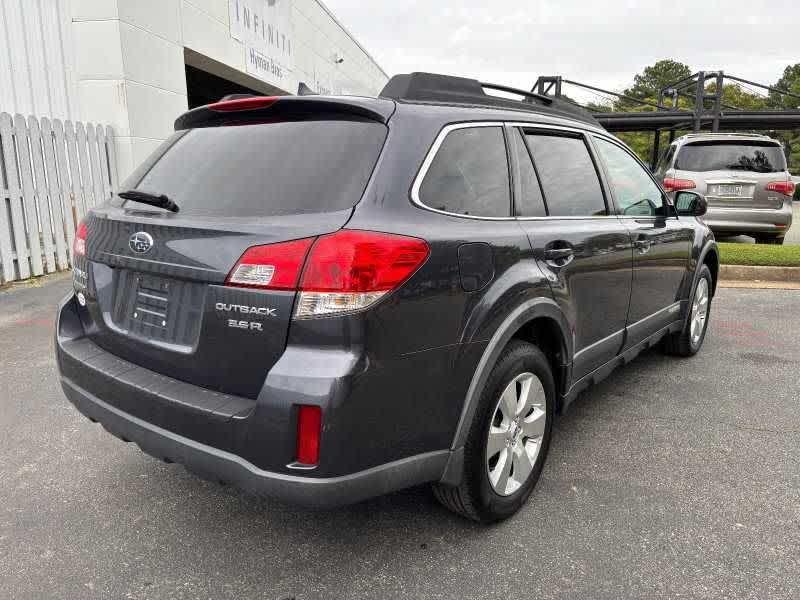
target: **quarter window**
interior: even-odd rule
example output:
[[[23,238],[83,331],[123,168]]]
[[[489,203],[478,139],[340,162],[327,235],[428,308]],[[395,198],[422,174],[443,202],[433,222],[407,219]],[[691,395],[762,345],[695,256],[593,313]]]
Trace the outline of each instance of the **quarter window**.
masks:
[[[610,184],[617,205],[622,215],[631,216],[666,216],[664,199],[661,190],[640,164],[627,152],[616,144],[596,137],[598,151],[607,169]]]
[[[607,214],[603,193],[595,167],[583,138],[541,133],[525,133],[534,160],[546,201],[550,216],[595,216]]]
[[[434,158],[419,190],[419,198],[422,203],[431,208],[457,214],[488,217],[510,217],[510,185],[507,154],[502,128],[498,127],[473,127],[457,129],[448,134]]]

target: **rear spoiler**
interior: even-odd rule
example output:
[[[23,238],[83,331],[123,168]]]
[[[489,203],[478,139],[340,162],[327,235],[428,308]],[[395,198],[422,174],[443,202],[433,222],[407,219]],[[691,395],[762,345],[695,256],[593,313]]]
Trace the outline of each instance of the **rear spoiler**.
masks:
[[[201,127],[211,127],[229,124],[243,124],[249,121],[258,122],[275,119],[295,119],[319,114],[350,115],[380,122],[386,124],[396,108],[392,100],[360,97],[338,96],[253,96],[241,95],[224,99],[219,102],[195,108],[183,114],[175,120],[174,127],[175,131]]]

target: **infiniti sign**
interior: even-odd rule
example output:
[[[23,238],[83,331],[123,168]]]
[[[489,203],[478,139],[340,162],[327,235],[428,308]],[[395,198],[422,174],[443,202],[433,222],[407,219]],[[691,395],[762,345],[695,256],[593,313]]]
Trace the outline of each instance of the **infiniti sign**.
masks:
[[[147,252],[152,248],[154,241],[151,235],[145,232],[136,232],[129,239],[129,246],[134,253],[143,254]]]

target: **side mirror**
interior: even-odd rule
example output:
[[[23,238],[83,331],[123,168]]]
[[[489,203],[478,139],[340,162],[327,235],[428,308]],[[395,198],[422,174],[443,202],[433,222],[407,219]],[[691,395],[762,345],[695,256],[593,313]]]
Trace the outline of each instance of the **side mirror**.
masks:
[[[696,192],[686,191],[680,191],[675,196],[675,205],[678,215],[683,216],[692,216],[699,217],[705,215],[707,211],[707,201],[704,195]]]

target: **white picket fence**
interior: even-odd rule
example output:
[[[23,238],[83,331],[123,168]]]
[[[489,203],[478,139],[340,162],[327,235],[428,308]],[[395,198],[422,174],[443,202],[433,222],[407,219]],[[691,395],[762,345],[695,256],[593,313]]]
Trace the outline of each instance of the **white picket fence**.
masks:
[[[87,123],[53,120],[0,113],[0,270],[0,283],[23,279],[70,268],[72,242],[77,225],[88,209],[107,200],[117,187],[117,172],[112,131],[110,127]]]

